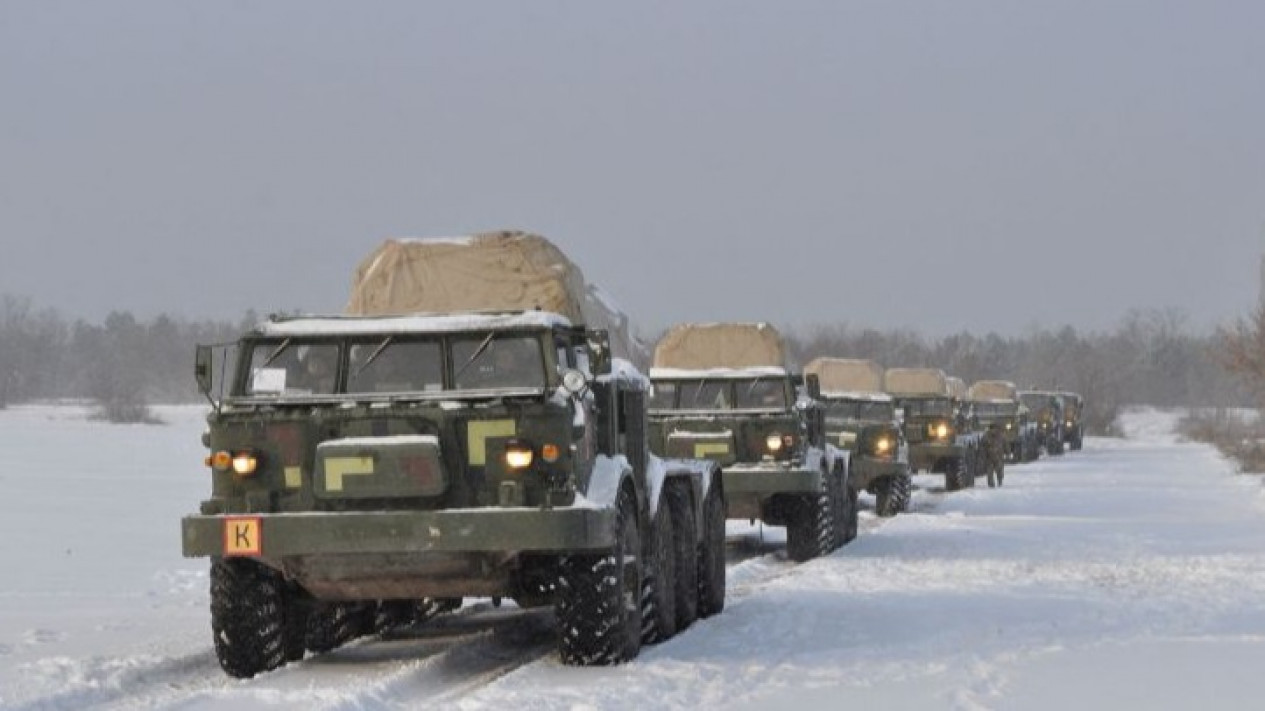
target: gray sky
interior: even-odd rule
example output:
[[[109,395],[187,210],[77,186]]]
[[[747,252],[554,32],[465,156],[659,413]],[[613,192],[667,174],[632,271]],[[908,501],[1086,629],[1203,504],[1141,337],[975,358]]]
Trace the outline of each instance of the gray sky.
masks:
[[[530,228],[551,237],[648,330],[683,320],[767,320],[792,325],[841,321],[853,325],[1020,333],[1039,323],[1110,329],[1130,307],[1179,307],[1201,328],[1242,314],[1255,302],[1265,232],[1265,2],[712,2],[564,3],[0,2],[0,289],[93,321],[112,309],[234,319],[248,308],[335,311],[344,306],[354,265],[386,236],[458,234],[504,227]]]

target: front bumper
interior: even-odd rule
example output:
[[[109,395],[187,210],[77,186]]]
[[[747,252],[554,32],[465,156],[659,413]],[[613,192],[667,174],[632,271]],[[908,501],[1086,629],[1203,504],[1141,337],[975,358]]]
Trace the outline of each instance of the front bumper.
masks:
[[[744,519],[764,518],[766,512],[765,503],[777,495],[784,494],[798,495],[817,494],[824,490],[824,482],[821,470],[805,468],[785,468],[774,466],[760,467],[752,466],[723,469],[722,473],[727,513],[727,518]]]
[[[502,508],[429,511],[275,513],[246,515],[191,515],[182,519],[182,552],[185,557],[244,555],[271,559],[303,555],[443,552],[452,553],[512,552],[555,552],[610,549],[614,543],[615,509],[605,508],[506,509]]]
[[[909,445],[909,461],[911,470],[919,470],[934,471],[941,460],[960,458],[965,457],[966,451],[965,447],[952,443],[942,443],[927,442]]]
[[[850,462],[849,477],[850,486],[857,490],[866,490],[876,481],[885,477],[909,474],[909,464],[904,461],[893,459],[878,459],[861,456],[854,456]]]

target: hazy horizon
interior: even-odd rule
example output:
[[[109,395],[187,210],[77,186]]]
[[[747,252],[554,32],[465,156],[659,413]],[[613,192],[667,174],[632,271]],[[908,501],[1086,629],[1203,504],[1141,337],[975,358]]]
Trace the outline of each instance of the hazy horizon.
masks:
[[[1243,1],[1159,6],[1152,2],[942,3],[534,3],[217,4],[128,2],[106,4],[0,2],[0,241],[0,290],[90,321],[112,310],[233,320],[248,310],[338,311],[346,301],[355,264],[388,236],[448,236],[507,227],[546,234],[622,305],[646,334],[678,321],[767,320],[797,331],[820,325],[1019,335],[1035,328],[1113,329],[1131,309],[1177,309],[1201,332],[1245,313],[1256,304],[1265,231],[1265,41],[1265,6]]]

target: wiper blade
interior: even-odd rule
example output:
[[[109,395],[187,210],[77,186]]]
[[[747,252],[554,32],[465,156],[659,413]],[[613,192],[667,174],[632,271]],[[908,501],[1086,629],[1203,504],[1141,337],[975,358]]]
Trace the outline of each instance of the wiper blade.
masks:
[[[286,338],[270,354],[260,366],[260,368],[270,365],[290,344],[292,339],[290,338]]]
[[[453,376],[454,381],[458,380],[466,370],[478,357],[484,353],[495,336],[495,332],[490,332],[467,360]]]
[[[376,359],[394,339],[394,336],[389,336],[383,340],[360,366],[359,365],[353,377],[359,377],[369,365],[373,363]]]

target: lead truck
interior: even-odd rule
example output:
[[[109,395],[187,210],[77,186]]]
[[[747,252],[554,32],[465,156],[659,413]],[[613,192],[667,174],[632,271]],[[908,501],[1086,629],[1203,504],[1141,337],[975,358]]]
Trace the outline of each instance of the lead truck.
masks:
[[[417,623],[470,597],[510,598],[523,607],[552,606],[556,612],[558,649],[563,664],[612,664],[636,657],[642,643],[660,640],[725,606],[724,506],[721,467],[707,460],[659,459],[648,450],[646,408],[649,383],[627,360],[637,355],[625,320],[553,245],[535,234],[508,232],[453,239],[388,241],[361,264],[346,315],[275,317],[244,334],[231,350],[198,347],[197,383],[214,403],[204,438],[210,494],[181,524],[184,556],[210,558],[211,627],[217,658],[229,676],[249,677],[391,625]]]

